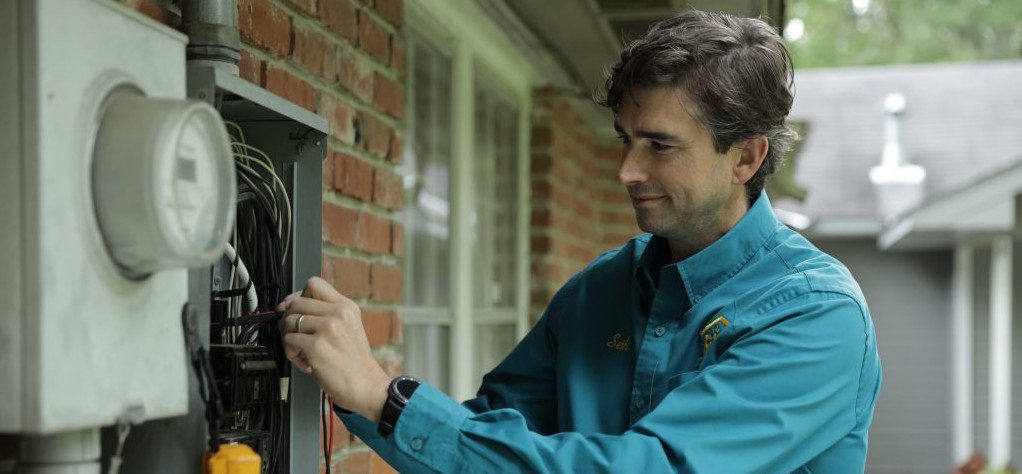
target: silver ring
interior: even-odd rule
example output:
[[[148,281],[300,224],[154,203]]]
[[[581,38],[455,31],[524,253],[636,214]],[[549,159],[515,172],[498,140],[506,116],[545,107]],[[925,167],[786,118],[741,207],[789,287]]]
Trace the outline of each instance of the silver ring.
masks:
[[[298,333],[302,333],[301,329],[301,325],[302,319],[307,315],[303,314],[300,314],[297,319],[295,325],[295,332]]]

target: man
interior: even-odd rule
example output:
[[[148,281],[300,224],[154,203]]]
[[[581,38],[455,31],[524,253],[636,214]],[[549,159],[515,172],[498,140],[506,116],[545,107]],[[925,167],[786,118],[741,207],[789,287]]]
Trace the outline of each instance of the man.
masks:
[[[289,357],[299,368],[312,374],[337,404],[353,411],[342,416],[349,429],[401,471],[472,472],[540,471],[547,472],[863,472],[868,430],[880,384],[880,368],[872,324],[861,291],[845,267],[775,220],[762,184],[795,135],[784,125],[792,100],[790,59],[780,37],[763,21],[690,11],[655,25],[647,35],[626,48],[610,73],[604,104],[612,109],[623,148],[619,179],[628,189],[642,235],[596,259],[561,288],[536,326],[502,363],[485,377],[477,398],[460,405],[425,382],[403,377],[391,381],[371,356],[356,305],[318,278],[310,281],[303,295],[285,301],[289,314],[282,323]]]

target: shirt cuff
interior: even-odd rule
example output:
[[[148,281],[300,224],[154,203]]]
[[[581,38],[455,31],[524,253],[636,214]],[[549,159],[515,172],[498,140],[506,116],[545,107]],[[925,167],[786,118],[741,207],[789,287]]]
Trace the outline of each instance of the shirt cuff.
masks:
[[[413,394],[399,418],[394,432],[391,437],[395,447],[405,454],[439,472],[450,472],[459,471],[462,463],[458,450],[461,426],[473,413],[426,382],[422,382]]]

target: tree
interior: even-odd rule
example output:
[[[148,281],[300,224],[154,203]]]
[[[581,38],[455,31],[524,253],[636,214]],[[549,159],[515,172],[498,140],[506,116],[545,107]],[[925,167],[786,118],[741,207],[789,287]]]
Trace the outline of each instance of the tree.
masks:
[[[788,0],[785,34],[796,68],[807,68],[929,62],[967,61],[1022,58],[1022,1],[1014,0]]]

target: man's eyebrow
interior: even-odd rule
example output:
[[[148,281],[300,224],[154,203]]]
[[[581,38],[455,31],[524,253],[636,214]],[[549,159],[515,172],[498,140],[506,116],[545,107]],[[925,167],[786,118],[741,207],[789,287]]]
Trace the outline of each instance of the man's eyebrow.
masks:
[[[685,146],[689,145],[689,141],[679,136],[666,132],[651,130],[637,130],[634,136],[638,138],[644,138],[664,142],[669,142],[678,144],[681,146]],[[617,121],[615,120],[613,125],[615,130],[620,134],[626,135],[623,129]]]

